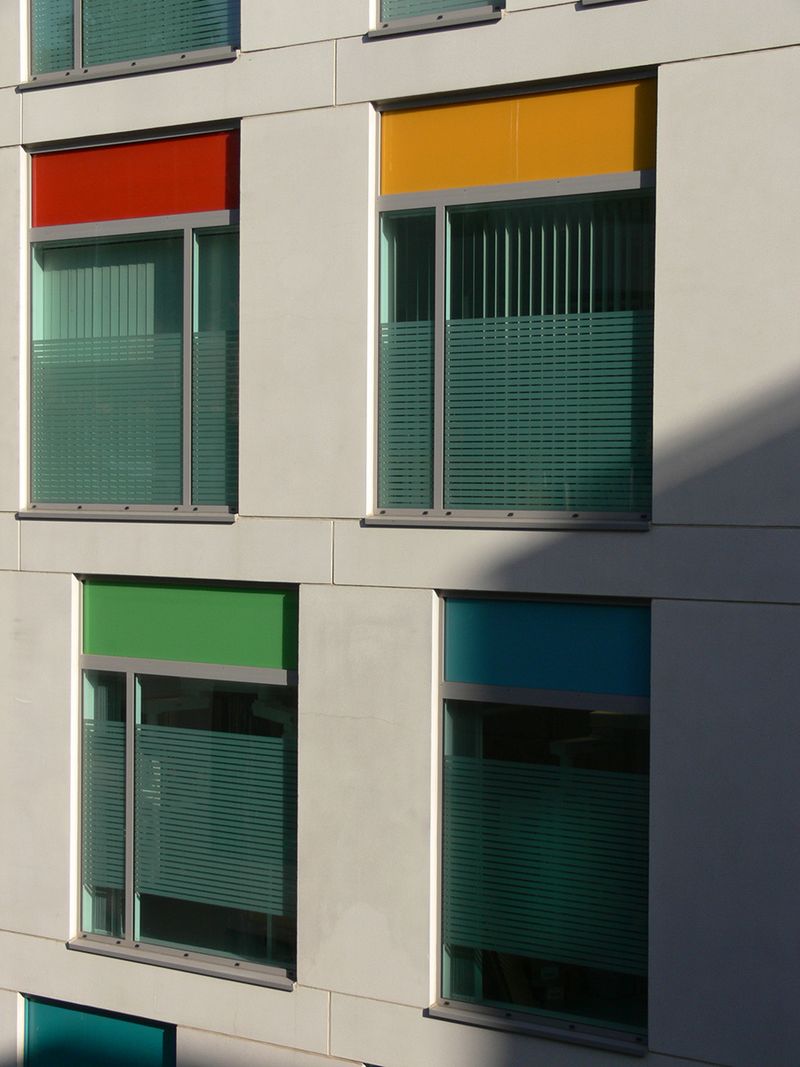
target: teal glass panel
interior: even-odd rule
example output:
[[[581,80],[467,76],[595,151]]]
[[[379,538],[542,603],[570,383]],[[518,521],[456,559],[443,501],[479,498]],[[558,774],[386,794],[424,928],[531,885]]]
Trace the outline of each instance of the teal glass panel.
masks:
[[[502,6],[493,0],[382,0],[381,7],[381,19],[387,20],[434,15],[444,12],[490,6]]]
[[[82,787],[82,929],[86,932],[122,938],[124,930],[125,805],[125,756],[126,686],[124,673],[86,671],[83,678]]]
[[[237,231],[200,232],[196,235],[192,381],[192,503],[199,505],[228,505],[234,512],[237,508],[238,464],[239,316],[239,240]]]
[[[190,52],[227,45],[236,46],[239,42],[239,0],[83,0],[83,64],[89,66],[156,56]]]
[[[448,299],[445,347],[444,472],[446,508],[649,513],[651,495],[651,448],[654,216],[652,195],[640,192],[451,208],[448,214]]]
[[[75,66],[74,57],[74,9],[73,0],[31,0],[31,71],[33,75],[70,70]]]
[[[136,939],[285,967],[293,966],[295,935],[297,760],[296,731],[296,689],[212,681],[139,676],[137,680],[135,851]]]
[[[435,218],[433,210],[387,213],[382,217],[381,246],[381,303],[379,357],[378,466],[378,506],[382,508],[424,508],[432,506],[433,483],[434,371],[434,260]]]
[[[32,494],[33,502],[117,504],[180,504],[182,488],[182,238],[166,236],[40,246],[35,250],[32,363]]]
[[[445,681],[549,690],[648,696],[650,689],[650,610],[647,606],[466,598],[448,598],[446,604],[445,651]]]
[[[175,1067],[176,1027],[56,1002],[27,998],[25,1002],[25,1067]]]
[[[603,712],[447,702],[444,793],[443,910],[444,996],[457,999],[640,1034],[646,1023],[648,891],[648,733],[646,717]]]

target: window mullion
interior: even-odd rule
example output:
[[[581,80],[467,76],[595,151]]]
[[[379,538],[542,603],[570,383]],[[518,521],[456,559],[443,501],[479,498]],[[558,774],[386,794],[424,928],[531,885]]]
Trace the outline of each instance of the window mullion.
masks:
[[[440,510],[444,508],[444,429],[446,294],[446,208],[441,204],[436,207],[435,226],[434,330],[434,411],[433,430],[434,444],[433,467],[433,508]]]
[[[182,503],[184,507],[190,507],[192,502],[192,356],[194,320],[194,235],[191,227],[184,227],[183,294],[183,383],[182,406]]]
[[[134,919],[134,853],[135,757],[135,673],[130,669],[126,672],[125,749],[125,849],[124,904],[125,913],[124,930],[125,941],[135,940]]]
[[[79,69],[83,67],[82,21],[82,14],[83,0],[73,0],[73,64],[75,69]]]

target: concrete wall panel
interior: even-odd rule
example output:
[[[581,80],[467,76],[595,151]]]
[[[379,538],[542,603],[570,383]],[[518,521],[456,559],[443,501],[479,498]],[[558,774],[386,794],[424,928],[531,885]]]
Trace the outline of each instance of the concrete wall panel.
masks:
[[[797,225],[795,176],[800,168],[800,133],[793,97],[800,73],[800,48],[667,66],[660,76],[659,95],[655,424],[655,517],[658,522],[775,525],[800,525],[800,501],[796,474],[800,460],[800,305],[786,294],[800,292],[800,232]]]
[[[18,995],[12,991],[0,989],[0,1066],[5,1067],[16,1067],[18,1050],[19,1016],[20,1001]]]
[[[800,609],[784,606],[655,603],[653,613],[651,844],[650,1045],[659,1052],[707,1060],[731,1067],[795,1067],[797,1062],[796,993],[800,980],[797,886],[800,882],[800,854],[795,846],[800,818],[797,779],[800,751],[797,693],[800,688]]]
[[[353,1061],[347,1061],[300,1051],[294,1049],[231,1038],[226,1036],[181,1027],[177,1033],[177,1055],[178,1067],[264,1067],[356,1067]]]
[[[20,242],[20,190],[27,185],[27,170],[25,156],[18,147],[0,149],[0,246],[9,251],[0,260],[0,381],[0,454],[4,457],[0,468],[0,509],[16,510],[19,504],[19,468],[20,436],[19,422],[20,400],[20,318],[21,296],[20,255],[14,253]]]
[[[1,925],[5,929],[64,939],[69,935],[70,874],[71,654],[71,580],[65,576],[0,572],[0,601],[4,609],[0,618],[0,676],[4,683],[2,702],[2,743],[0,747],[0,808],[6,815],[0,823],[0,854],[6,859],[0,866]],[[16,980],[9,974],[0,978],[0,986],[17,988]]]
[[[303,43],[364,34],[370,26],[370,14],[371,0],[307,0],[296,0],[288,4],[278,0],[242,0],[241,9],[242,31],[242,47],[245,51],[278,47]]]
[[[300,648],[298,977],[311,985],[422,1006],[429,1003],[432,817],[431,752],[435,641],[435,600],[430,592],[317,587],[300,591]]]
[[[0,570],[16,570],[18,565],[19,538],[19,524],[12,513],[0,513]]]
[[[242,513],[250,515],[363,515],[365,491],[369,267],[372,254],[369,237],[372,110],[365,105],[257,119],[243,123],[242,241],[241,252],[241,424],[240,497]]]

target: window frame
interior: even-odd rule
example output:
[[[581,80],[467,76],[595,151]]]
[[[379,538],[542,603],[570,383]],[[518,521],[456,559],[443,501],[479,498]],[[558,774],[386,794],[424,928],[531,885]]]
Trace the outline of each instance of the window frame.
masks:
[[[29,341],[28,378],[29,383],[26,505],[17,518],[75,518],[121,520],[235,522],[235,512],[227,505],[197,505],[192,503],[192,386],[194,291],[196,260],[196,235],[211,231],[239,231],[239,209],[221,209],[212,211],[49,226],[29,227],[29,292],[33,295],[37,249],[71,241],[89,244],[93,240],[171,233],[182,238],[182,436],[182,501],[178,504],[106,504],[89,501],[78,503],[36,502],[33,498],[33,443],[31,430],[33,421],[33,298],[29,303],[28,337]]]
[[[504,14],[505,0],[487,0],[483,5],[442,11],[400,19],[384,19],[381,12],[382,0],[377,0],[377,25],[366,33],[367,39],[400,35],[488,22],[499,22]]]
[[[239,52],[239,43],[192,51],[168,53],[90,66],[83,66],[82,20],[83,16],[83,0],[73,0],[73,68],[37,74],[33,74],[33,51],[34,33],[32,0],[26,0],[28,44],[27,50],[28,80],[19,86],[22,91],[42,86],[103,79],[128,75],[134,73],[208,64],[236,60]]]
[[[100,671],[124,675],[126,696],[125,745],[125,791],[124,936],[120,938],[84,931],[81,900],[83,840],[83,730],[78,731],[79,800],[78,805],[78,894],[77,935],[68,941],[67,948],[103,955],[288,991],[293,991],[295,983],[293,972],[287,969],[204,953],[197,950],[172,948],[154,943],[136,941],[134,937],[134,897],[135,893],[134,834],[135,776],[134,747],[135,723],[135,678],[139,675],[288,687],[297,687],[298,671],[279,668],[262,668],[80,653],[78,667],[81,695],[79,703],[79,722],[83,723],[83,681],[86,671]]]
[[[444,791],[446,740],[446,705],[448,701],[503,704],[532,708],[550,708],[570,710],[591,710],[600,702],[605,710],[646,717],[651,721],[651,697],[536,688],[447,681],[445,661],[447,602],[464,598],[485,600],[526,600],[538,599],[542,602],[565,603],[561,600],[523,596],[502,598],[486,594],[450,591],[438,593],[438,720],[436,732],[437,746],[433,754],[437,807],[436,910],[433,928],[433,950],[436,999],[423,1012],[424,1017],[449,1022],[558,1041],[641,1057],[649,1052],[647,1035],[631,1035],[615,1029],[612,1024],[606,1027],[555,1019],[522,1010],[516,1011],[445,997],[443,993],[444,967],[445,804]],[[645,607],[645,602],[633,600],[613,600],[615,606]],[[581,604],[611,604],[608,600],[582,599]]]
[[[363,521],[366,526],[394,526],[547,529],[605,529],[640,532],[649,530],[651,513],[646,513],[497,509],[458,509],[444,507],[444,419],[447,244],[447,211],[452,207],[606,193],[644,191],[656,188],[656,172],[653,168],[618,173],[529,181],[501,185],[460,187],[411,193],[379,194],[376,201],[375,256],[374,350],[375,354],[372,448],[375,459],[372,489],[372,509]],[[426,509],[382,508],[378,506],[379,433],[380,411],[379,398],[381,263],[381,218],[385,212],[432,208],[435,213],[434,335],[433,505]]]

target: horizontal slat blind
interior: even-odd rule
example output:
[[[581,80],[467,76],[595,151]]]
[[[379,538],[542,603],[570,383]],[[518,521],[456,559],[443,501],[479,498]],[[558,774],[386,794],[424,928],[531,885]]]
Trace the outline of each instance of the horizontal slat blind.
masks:
[[[378,505],[383,508],[423,508],[432,506],[434,431],[434,265],[435,219],[433,210],[386,213],[382,219],[381,262],[381,319],[379,348],[378,481]]]
[[[83,724],[83,786],[82,837],[83,883],[90,892],[100,889],[124,889],[125,827],[125,722],[89,720]]]
[[[381,9],[381,18],[385,20],[397,19],[428,15],[433,15],[449,11],[491,6],[499,6],[492,0],[382,0]]]
[[[226,505],[237,510],[238,465],[239,244],[237,231],[200,233],[196,239],[195,302],[192,369],[192,503],[200,505]]]
[[[649,512],[650,502],[653,314],[645,311],[613,311],[583,314],[464,320],[448,323],[446,339],[445,466],[445,506],[453,508]]]
[[[637,975],[647,973],[648,780],[645,775],[584,770],[450,756],[445,760],[444,847],[444,940],[448,944]]]
[[[33,75],[70,69],[74,68],[74,13],[73,0],[31,0],[31,66]]]
[[[137,726],[136,731],[136,891],[140,893],[280,915],[293,915],[296,856],[296,744],[277,738],[215,733],[194,729]]]
[[[180,504],[182,439],[181,241],[177,237],[44,248],[39,253],[39,269],[35,274],[32,374],[32,495],[35,502],[75,503]]]
[[[649,509],[651,443],[653,256],[653,208],[651,196],[635,193],[457,208],[449,211],[448,282],[444,411],[445,507],[465,509],[565,510],[640,512]]]
[[[83,63],[89,66],[145,57],[195,51],[212,47],[239,44],[238,3],[233,0],[83,0]]]

